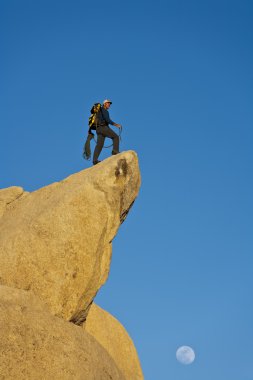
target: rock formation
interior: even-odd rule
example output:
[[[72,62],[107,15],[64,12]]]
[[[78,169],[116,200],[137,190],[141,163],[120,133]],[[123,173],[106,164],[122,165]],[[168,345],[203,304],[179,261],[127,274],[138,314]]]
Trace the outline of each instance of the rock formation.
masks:
[[[135,347],[131,339],[123,326],[112,315],[93,303],[90,309],[85,326],[85,330],[91,335],[104,347],[114,360],[126,379],[137,380],[142,380],[143,378],[141,367]]]
[[[94,306],[91,313],[94,317],[94,325],[90,317],[86,330],[73,324],[82,325],[86,319],[95,296],[108,277],[112,248],[112,241],[116,234],[120,225],[126,217],[138,193],[140,185],[140,176],[137,157],[132,150],[112,157],[93,167],[72,175],[62,181],[50,185],[31,193],[24,192],[19,186],[0,190],[0,286],[0,299],[2,332],[5,326],[7,332],[3,335],[0,350],[3,378],[36,379],[36,370],[42,370],[40,378],[51,379],[116,379],[137,380],[143,378],[134,345],[121,325],[103,311]],[[106,326],[111,329],[113,325],[119,333],[113,335],[112,340],[121,336],[123,348],[121,355],[116,353],[117,349],[110,347],[109,338],[98,331]],[[128,351],[133,370],[123,361]],[[8,377],[4,375],[13,366],[12,375]],[[21,364],[22,358],[28,362],[27,366]],[[102,363],[98,365],[95,360],[101,357]],[[20,369],[16,368],[15,362],[20,362]],[[32,366],[38,367],[32,372]],[[65,359],[70,363],[64,364]],[[96,373],[94,366],[99,369]]]
[[[9,188],[0,190],[0,219],[3,214],[7,206],[12,202],[17,199],[21,197],[24,193],[23,189],[20,187],[14,186]]]
[[[100,287],[106,281],[109,271],[111,255],[111,243],[116,234],[119,227],[136,197],[140,186],[140,179],[136,155],[132,151],[111,158],[96,166],[73,175],[62,181],[40,189],[23,197],[19,191],[14,201],[10,201],[14,188],[9,189],[10,195],[5,210],[0,220],[0,250],[1,254],[0,277],[1,284],[32,291],[47,303],[53,314],[81,324],[85,320],[88,308]],[[4,189],[4,199],[8,198],[8,190]]]
[[[41,301],[30,292],[6,287],[0,285],[0,327],[1,331],[0,348],[0,379],[37,380],[41,379],[52,380],[109,380],[113,379],[126,380],[109,354],[94,338],[77,326],[52,315]]]

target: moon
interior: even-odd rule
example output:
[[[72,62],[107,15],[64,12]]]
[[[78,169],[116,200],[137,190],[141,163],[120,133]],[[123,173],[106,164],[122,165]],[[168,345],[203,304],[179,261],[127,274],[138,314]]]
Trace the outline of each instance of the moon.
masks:
[[[191,347],[187,346],[182,346],[178,348],[176,352],[176,357],[179,362],[185,365],[192,364],[195,359],[195,353],[193,349]]]

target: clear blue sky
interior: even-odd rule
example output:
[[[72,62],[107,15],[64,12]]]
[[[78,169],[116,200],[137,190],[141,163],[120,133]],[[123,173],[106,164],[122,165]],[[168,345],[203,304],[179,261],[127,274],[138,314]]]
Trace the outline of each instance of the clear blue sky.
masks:
[[[253,380],[252,344],[253,340],[253,280],[252,181],[253,165],[252,143],[253,110],[253,2],[245,0],[213,0],[101,1],[67,0],[56,1],[0,0],[0,122],[1,126],[0,151],[1,174],[0,187],[18,185],[32,191],[90,166],[81,156],[91,104],[109,97],[114,101],[109,116],[124,127],[121,150],[133,149],[138,153],[142,176],[142,187],[137,201],[114,241],[110,278],[97,297],[96,302],[117,317],[128,330],[136,345],[146,380]],[[193,365],[183,366],[176,361],[175,351],[181,345],[191,345],[197,354]],[[101,158],[107,157],[110,152],[104,149]]]

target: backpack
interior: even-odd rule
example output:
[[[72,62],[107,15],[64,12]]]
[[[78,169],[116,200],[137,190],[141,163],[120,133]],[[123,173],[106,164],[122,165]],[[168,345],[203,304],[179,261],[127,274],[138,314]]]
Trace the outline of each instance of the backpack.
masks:
[[[87,160],[89,160],[91,156],[90,141],[94,138],[94,134],[92,131],[92,130],[96,130],[98,121],[98,114],[101,109],[102,105],[99,103],[95,103],[92,107],[90,112],[91,114],[88,121],[89,130],[88,131],[88,135],[85,143],[83,149],[83,158]]]
[[[98,114],[101,109],[102,105],[99,103],[95,103],[92,107],[90,112],[91,114],[89,118],[88,124],[89,126],[89,133],[92,133],[91,130],[96,130],[98,119]]]

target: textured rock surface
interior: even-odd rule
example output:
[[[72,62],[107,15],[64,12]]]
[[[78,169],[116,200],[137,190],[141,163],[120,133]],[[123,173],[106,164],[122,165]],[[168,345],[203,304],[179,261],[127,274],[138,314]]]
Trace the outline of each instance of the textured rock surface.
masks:
[[[122,372],[127,380],[143,380],[143,375],[137,353],[134,345],[125,328],[119,323],[117,319],[104,310],[93,303],[90,309],[85,326],[85,330],[95,338],[108,352],[114,360],[117,366]]]
[[[12,187],[7,188],[3,189],[0,189],[0,217],[2,216],[7,206],[12,202],[16,200],[21,197],[24,193],[23,188],[21,187],[14,186]]]
[[[3,201],[3,214],[0,220],[0,284],[31,291],[47,304],[53,314],[80,325],[85,320],[90,304],[101,285],[106,281],[109,271],[111,255],[111,242],[137,196],[140,184],[140,176],[137,157],[132,150],[109,158],[98,165],[75,174],[62,181],[48,186],[23,196],[15,196],[10,203]],[[11,191],[4,189],[0,194]]]
[[[97,341],[80,327],[50,314],[45,305],[37,297],[26,291],[0,286],[0,327],[1,331],[0,348],[0,379],[34,380],[38,379],[51,380],[126,380],[110,356]]]

